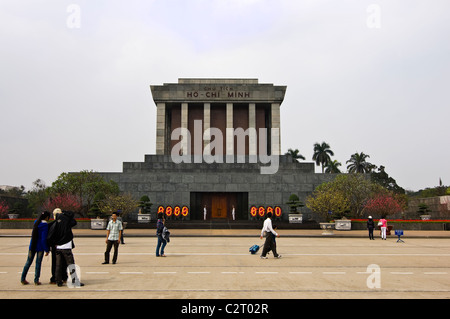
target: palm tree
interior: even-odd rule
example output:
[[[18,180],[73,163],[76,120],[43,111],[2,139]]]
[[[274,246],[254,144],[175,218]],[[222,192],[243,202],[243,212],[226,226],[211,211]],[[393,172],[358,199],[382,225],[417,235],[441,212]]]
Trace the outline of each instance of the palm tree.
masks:
[[[305,157],[303,155],[299,154],[299,150],[298,149],[292,150],[293,149],[288,149],[288,152],[285,153],[285,155],[290,155],[294,160],[298,162],[299,159],[304,160],[305,160]]]
[[[334,153],[330,148],[329,144],[325,143],[327,142],[322,142],[322,144],[316,143],[314,145],[314,153],[312,159],[315,160],[317,166],[322,165],[322,174],[324,171],[324,167],[330,160],[330,155],[333,157]]]
[[[350,163],[347,167],[349,173],[370,173],[376,166],[366,161],[366,159],[370,157],[370,156],[361,152],[360,154],[356,153],[352,155],[350,159],[345,163]]]
[[[339,168],[342,164],[336,160],[331,161],[331,160],[326,164],[325,169],[325,173],[341,173],[340,169]]]

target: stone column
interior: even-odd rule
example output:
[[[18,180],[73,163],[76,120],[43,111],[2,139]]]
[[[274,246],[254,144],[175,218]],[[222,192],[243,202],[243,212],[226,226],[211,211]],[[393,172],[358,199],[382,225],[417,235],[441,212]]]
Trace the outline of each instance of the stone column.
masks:
[[[256,162],[257,149],[257,145],[258,141],[257,142],[256,121],[256,104],[254,103],[250,103],[249,106],[249,158],[249,162],[254,163],[252,162]]]
[[[272,127],[271,134],[271,155],[281,155],[281,136],[280,115],[280,103],[272,103],[271,106],[271,129]]]
[[[203,136],[205,138],[203,141],[204,148],[207,144],[211,143],[210,142],[210,134],[205,134],[205,133],[210,127],[210,122],[211,108],[211,104],[209,103],[204,103],[204,112],[203,125],[204,129]]]
[[[234,154],[234,138],[233,117],[233,103],[227,103],[226,106],[226,156],[233,156]]]
[[[188,128],[188,103],[182,103],[181,108],[181,126],[182,130],[187,132]],[[183,155],[188,155],[191,153],[190,146],[190,142],[188,138],[183,137],[182,144],[181,144],[183,152]]]
[[[156,136],[156,155],[165,155],[166,141],[166,107],[165,103],[157,103],[157,115]]]

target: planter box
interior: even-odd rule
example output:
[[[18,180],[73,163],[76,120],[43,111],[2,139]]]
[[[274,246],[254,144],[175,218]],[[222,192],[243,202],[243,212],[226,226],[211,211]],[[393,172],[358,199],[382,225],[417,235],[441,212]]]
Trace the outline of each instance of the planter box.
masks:
[[[303,220],[302,216],[303,218],[302,214],[289,214],[289,223],[302,223],[302,218]]]
[[[9,215],[8,213],[8,218],[11,219],[16,219],[20,216],[19,215],[18,213],[10,213]]]
[[[320,223],[320,228],[324,230],[322,234],[323,235],[334,235],[333,228],[334,230],[335,224],[336,223]]]
[[[105,219],[91,219],[91,229],[97,230],[101,230],[106,229],[107,224],[107,220]]]
[[[151,214],[138,214],[138,223],[150,223],[151,218]]]
[[[351,230],[351,220],[347,219],[342,219],[340,220],[335,220],[335,229],[338,230]]]
[[[431,219],[431,215],[420,215],[421,219],[424,220],[430,220]]]

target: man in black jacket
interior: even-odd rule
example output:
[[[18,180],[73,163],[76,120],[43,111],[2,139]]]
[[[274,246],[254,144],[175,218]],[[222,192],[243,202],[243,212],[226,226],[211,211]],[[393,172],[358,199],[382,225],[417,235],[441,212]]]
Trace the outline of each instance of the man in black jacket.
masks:
[[[367,228],[369,232],[369,238],[370,240],[374,240],[373,233],[375,226],[374,222],[371,215],[370,217],[369,215],[367,223]]]
[[[51,255],[51,273],[52,275],[50,279],[50,284],[56,284],[56,246],[54,242],[50,244],[50,240],[49,239],[54,235],[49,233],[48,236],[48,243],[50,247]],[[49,230],[53,231],[54,233],[55,229],[55,226],[51,227],[56,221],[57,215],[61,214],[62,212],[60,208],[55,208],[53,211],[53,221],[49,223]],[[66,271],[62,271],[62,282],[66,282],[68,277]],[[61,262],[60,267],[63,269],[67,269],[67,266],[64,259],[62,259]]]
[[[48,241],[50,245],[56,245],[56,268],[55,272],[57,284],[60,288],[63,284],[63,277],[62,273],[66,270],[63,266],[64,260],[69,271],[72,286],[85,286],[79,280],[76,273],[76,267],[73,256],[72,249],[75,247],[73,243],[73,236],[72,229],[77,223],[74,217],[74,212],[64,211],[62,213],[57,215],[54,223],[49,230]]]

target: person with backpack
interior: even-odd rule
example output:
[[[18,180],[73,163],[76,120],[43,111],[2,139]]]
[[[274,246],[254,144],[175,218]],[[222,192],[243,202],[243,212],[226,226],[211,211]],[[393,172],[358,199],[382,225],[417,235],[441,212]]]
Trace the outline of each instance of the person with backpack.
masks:
[[[21,277],[21,284],[26,285],[30,283],[26,279],[26,275],[36,255],[34,285],[41,285],[41,282],[39,281],[42,261],[45,253],[45,256],[48,256],[49,252],[49,248],[47,244],[48,225],[47,223],[51,214],[47,211],[43,211],[34,223],[29,248],[27,260],[23,269]]]
[[[156,257],[166,257],[164,253],[164,249],[167,243],[167,240],[163,237],[163,233],[165,228],[165,221],[163,212],[158,214],[157,227],[157,233],[156,231],[157,238]]]

